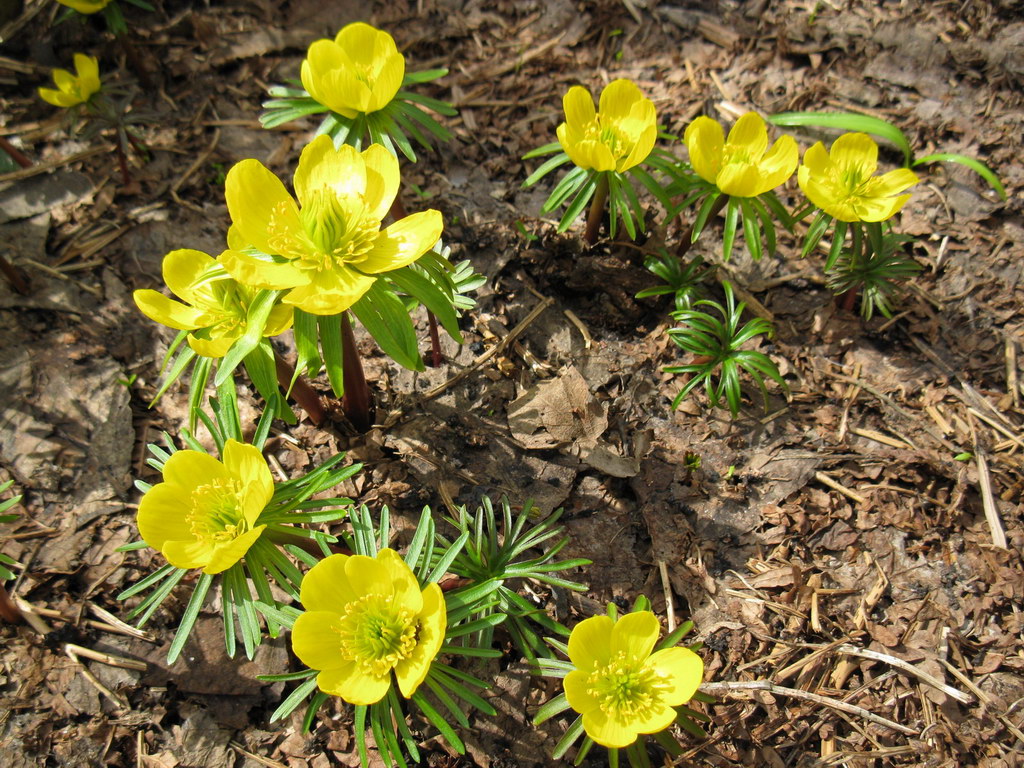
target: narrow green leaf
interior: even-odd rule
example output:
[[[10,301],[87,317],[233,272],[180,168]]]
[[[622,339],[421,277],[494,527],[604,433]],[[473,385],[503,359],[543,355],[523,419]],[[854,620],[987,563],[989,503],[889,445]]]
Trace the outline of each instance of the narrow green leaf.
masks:
[[[916,159],[911,166],[916,166],[938,162],[951,162],[963,165],[978,173],[997,193],[1002,201],[1007,201],[1007,194],[1003,185],[996,174],[985,164],[975,158],[953,153],[937,153]]]
[[[860,114],[840,112],[836,113],[814,112],[789,112],[770,116],[767,121],[778,126],[817,126],[833,128],[851,132],[864,132],[884,138],[895,146],[904,154],[905,164],[909,167],[912,163],[913,154],[908,140],[904,133],[894,125],[882,119]]]
[[[197,581],[193,593],[180,622],[169,650],[167,660],[168,665],[173,664],[177,659],[185,645],[194,626],[213,580],[213,575],[202,573]]]
[[[386,355],[407,369],[417,371],[424,371],[424,365],[418,347],[416,332],[403,303],[385,281],[378,279],[356,304],[351,309],[367,331],[374,339]]]

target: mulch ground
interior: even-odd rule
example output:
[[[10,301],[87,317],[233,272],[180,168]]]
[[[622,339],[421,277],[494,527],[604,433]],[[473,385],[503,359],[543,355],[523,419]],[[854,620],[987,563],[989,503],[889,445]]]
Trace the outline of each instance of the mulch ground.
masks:
[[[274,434],[268,452],[290,476],[341,450],[367,467],[340,490],[375,509],[387,503],[399,521],[489,495],[566,510],[567,556],[592,558],[584,596],[529,590],[567,625],[643,592],[666,621],[695,620],[713,703],[708,740],[684,739],[688,752],[670,766],[1019,766],[1024,748],[1024,552],[1021,382],[1024,149],[1024,22],[1015,2],[733,2],[668,4],[657,0],[338,2],[157,2],[154,14],[123,4],[152,87],[137,91],[134,108],[156,119],[139,128],[151,155],[131,158],[131,183],[122,183],[109,136],[73,137],[34,91],[77,50],[99,55],[103,73],[129,71],[123,52],[96,21],[53,25],[57,4],[31,0],[0,32],[1,130],[35,165],[0,176],[0,244],[30,283],[26,295],[0,283],[0,475],[24,495],[23,516],[0,535],[3,551],[22,563],[9,589],[39,614],[34,626],[0,626],[0,751],[7,766],[356,766],[350,709],[330,707],[306,736],[297,721],[267,723],[287,689],[253,680],[293,665],[286,642],[267,643],[252,662],[225,659],[217,619],[206,614],[183,658],[170,669],[163,660],[184,601],[174,595],[141,634],[122,628],[116,594],[162,562],[155,553],[114,551],[135,538],[133,478],[153,479],[143,447],[186,423],[187,395],[178,388],[149,410],[169,335],[136,313],[130,290],[158,286],[163,254],[181,246],[220,253],[227,227],[222,175],[235,161],[254,156],[287,179],[315,124],[306,121],[265,132],[256,119],[268,85],[294,78],[308,43],[360,18],[391,31],[413,70],[446,66],[451,74],[426,90],[459,106],[452,143],[403,166],[405,206],[444,212],[446,243],[490,278],[463,323],[466,345],[445,340],[446,363],[419,375],[397,368],[365,339],[366,369],[376,397],[378,426],[363,436],[340,424],[318,429],[306,422]],[[1010,196],[1003,204],[976,175],[954,166],[930,169],[899,220],[923,269],[892,318],[862,319],[837,307],[824,285],[820,259],[800,260],[796,239],[782,239],[779,256],[754,263],[740,252],[718,270],[777,332],[763,345],[791,385],[762,411],[756,388],[736,421],[694,396],[675,412],[668,407],[681,382],[660,369],[685,360],[667,337],[669,302],[633,296],[656,281],[642,266],[644,254],[675,243],[686,222],[660,223],[654,202],[646,241],[582,247],[579,229],[561,236],[537,213],[554,179],[524,191],[525,151],[553,140],[565,89],[580,82],[595,92],[617,76],[633,79],[655,101],[661,122],[676,135],[699,113],[730,120],[743,111],[846,110],[883,117],[902,127],[919,153],[949,151],[978,156],[998,172]],[[565,720],[534,729],[528,721],[554,690],[511,656],[477,672],[496,681],[489,695],[500,714],[468,735],[465,758],[427,740],[429,766],[545,766]],[[712,231],[694,249],[714,264],[721,261]],[[255,418],[259,403],[243,385],[244,417]],[[465,372],[497,344],[487,364]]]

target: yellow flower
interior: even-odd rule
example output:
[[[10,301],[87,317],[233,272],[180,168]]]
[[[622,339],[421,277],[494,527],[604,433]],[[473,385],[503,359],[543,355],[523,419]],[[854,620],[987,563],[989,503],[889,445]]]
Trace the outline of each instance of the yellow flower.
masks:
[[[313,42],[301,67],[301,82],[312,98],[335,112],[351,119],[362,113],[372,113],[385,107],[392,101],[402,84],[405,72],[405,62],[391,35],[362,22],[347,25],[339,31],[334,41],[323,39]]]
[[[624,172],[644,161],[653,149],[657,135],[656,111],[652,102],[643,96],[639,88],[629,80],[618,79],[606,86],[600,96],[599,110],[595,111],[593,100],[588,91],[580,86],[574,86],[562,97],[566,121],[559,125],[556,132],[560,144],[575,165],[583,169]]]
[[[223,357],[238,338],[246,332],[247,314],[256,290],[240,284],[228,275],[219,261],[200,251],[188,249],[180,249],[168,253],[163,260],[162,269],[164,281],[174,294],[186,303],[175,301],[152,289],[135,290],[133,297],[141,312],[154,321],[178,330],[201,331],[188,334],[188,343],[198,354],[212,358]],[[292,325],[293,307],[278,304],[271,311],[263,335],[275,336]]]
[[[403,697],[410,698],[427,676],[431,663],[440,650],[446,630],[446,610],[444,598],[438,585],[432,583],[422,590],[409,567],[393,549],[382,549],[375,558],[359,555],[331,555],[314,566],[303,578],[300,598],[306,610],[296,621],[291,635],[294,652],[305,665],[318,671],[317,684],[323,692],[340,697],[354,705],[369,705],[378,701],[389,691],[392,669]]]
[[[148,545],[162,552],[170,564],[179,568],[202,568],[206,574],[220,573],[238,562],[259,537],[266,526],[255,523],[273,495],[274,484],[266,461],[259,450],[253,446],[228,439],[224,449],[222,462],[207,454],[192,450],[181,450],[171,455],[163,467],[164,482],[155,485],[144,495],[139,505],[137,520],[140,535]]]
[[[57,0],[60,4],[73,9],[82,14],[93,14],[105,8],[113,0]]]
[[[229,237],[230,249],[220,256],[227,270],[240,282],[257,288],[290,289],[282,301],[312,314],[331,315],[347,310],[370,288],[379,273],[397,269],[415,261],[436,243],[443,229],[440,211],[430,210],[410,215],[381,230],[381,221],[388,212],[400,185],[398,162],[384,147],[374,144],[361,153],[347,144],[336,149],[330,137],[321,135],[303,149],[294,178],[298,205],[277,177],[256,160],[242,160],[227,173],[225,196],[233,224]],[[242,243],[280,259],[271,262],[238,247]]]
[[[87,102],[89,98],[100,90],[101,84],[98,72],[98,59],[79,53],[74,54],[75,75],[64,69],[54,69],[52,75],[57,89],[39,87],[38,92],[40,97],[45,101],[55,106],[66,108]]]
[[[742,116],[731,129],[726,142],[721,124],[706,116],[697,117],[687,128],[684,136],[693,169],[700,177],[716,186],[723,194],[735,197],[756,197],[781,185],[792,175],[799,161],[799,151],[795,140],[789,136],[781,136],[769,150],[767,128],[763,119],[756,113],[751,112]]]
[[[608,616],[595,616],[580,622],[572,631],[568,644],[570,661],[577,667],[564,678],[564,689],[569,705],[583,716],[583,725],[587,735],[597,743],[610,748],[621,748],[632,744],[639,734],[656,733],[666,728],[676,719],[677,713],[673,708],[687,702],[696,691],[703,677],[703,662],[693,651],[682,647],[672,647],[651,653],[659,635],[659,622],[651,611],[641,611],[625,615],[615,622]]]
[[[866,133],[848,133],[837,138],[828,153],[820,141],[805,151],[803,163],[798,172],[798,183],[810,201],[836,219],[846,222],[879,222],[890,218],[910,199],[910,194],[898,194],[919,181],[917,175],[907,168],[900,168],[878,176],[873,176],[877,168],[878,145]]]

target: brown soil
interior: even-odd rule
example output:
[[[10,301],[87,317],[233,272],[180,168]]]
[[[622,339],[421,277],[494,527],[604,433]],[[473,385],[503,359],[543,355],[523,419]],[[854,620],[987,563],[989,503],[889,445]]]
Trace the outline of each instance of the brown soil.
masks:
[[[31,286],[25,296],[0,282],[0,383],[9,394],[0,417],[1,474],[25,495],[23,520],[4,529],[2,550],[22,562],[11,592],[40,611],[47,627],[0,626],[0,751],[7,766],[355,766],[350,710],[330,707],[306,736],[295,719],[275,727],[267,719],[287,689],[253,679],[294,665],[285,642],[271,642],[250,662],[225,660],[216,618],[204,616],[183,659],[168,670],[163,658],[183,603],[173,596],[140,638],[118,633],[95,609],[124,614],[114,595],[162,562],[158,554],[114,552],[135,537],[133,478],[153,479],[143,446],[186,423],[187,396],[177,388],[149,411],[169,333],[137,314],[130,290],[160,285],[160,259],[174,247],[220,251],[228,224],[221,179],[230,164],[254,156],[288,178],[313,123],[264,132],[256,120],[266,86],[296,76],[307,43],[360,18],[392,31],[414,70],[448,65],[452,72],[430,92],[459,106],[452,143],[404,168],[406,208],[441,208],[452,250],[490,278],[464,322],[466,346],[445,339],[446,364],[414,376],[364,344],[380,425],[365,435],[303,423],[272,440],[269,451],[291,475],[342,449],[367,468],[343,491],[375,508],[387,503],[400,517],[492,495],[566,509],[567,555],[593,558],[586,596],[539,595],[570,626],[610,601],[649,595],[659,616],[695,620],[714,703],[709,740],[688,739],[679,765],[1018,766],[1024,749],[1024,552],[1021,381],[1024,148],[1024,21],[1015,2],[730,1],[672,4],[652,0],[420,0],[416,2],[158,2],[153,14],[124,3],[141,59],[157,86],[136,95],[135,105],[159,116],[142,130],[151,158],[132,158],[132,183],[122,184],[108,136],[72,139],[34,90],[75,51],[90,51],[109,73],[126,58],[96,20],[51,27],[57,4],[32,0],[3,34],[1,132],[36,164],[0,177],[0,243]],[[862,320],[838,307],[823,285],[820,259],[801,260],[793,238],[759,264],[739,253],[719,271],[777,331],[763,346],[792,387],[763,413],[755,386],[735,422],[697,396],[670,411],[680,380],[660,370],[684,359],[665,334],[669,301],[632,298],[656,280],[642,268],[643,253],[676,240],[686,221],[652,229],[647,243],[580,245],[580,228],[561,236],[536,216],[553,180],[523,192],[519,184],[535,166],[520,155],[553,139],[565,89],[580,82],[595,92],[613,77],[631,77],[654,100],[667,130],[679,134],[698,113],[729,118],[742,111],[846,110],[881,116],[902,126],[919,153],[948,150],[978,156],[999,172],[1010,197],[1002,204],[978,177],[956,166],[933,168],[900,218],[923,270],[892,319]],[[565,723],[527,724],[552,689],[513,658],[485,669],[499,718],[480,722],[463,758],[428,740],[428,765],[543,766]],[[524,331],[477,371],[457,376],[542,304]],[[140,662],[126,669],[83,656],[74,645]],[[713,230],[695,250],[717,260]],[[1008,545],[997,547],[992,518],[1000,520]],[[254,418],[259,405],[245,392],[245,418]],[[700,469],[687,470],[685,455],[700,455]]]

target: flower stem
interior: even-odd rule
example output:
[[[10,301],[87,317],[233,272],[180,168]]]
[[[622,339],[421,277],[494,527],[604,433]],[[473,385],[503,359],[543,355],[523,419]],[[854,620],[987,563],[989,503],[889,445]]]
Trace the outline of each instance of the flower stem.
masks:
[[[22,613],[19,607],[13,601],[10,597],[4,584],[0,582],[0,618],[10,623],[20,623],[23,619]]]
[[[592,246],[597,242],[600,228],[603,218],[604,210],[608,195],[608,179],[606,174],[602,174],[599,181],[590,205],[584,237],[585,241]]]
[[[4,137],[0,137],[0,148],[5,152],[22,168],[27,168],[32,166],[32,162],[19,150],[15,147]]]
[[[695,222],[691,222],[690,226],[686,230],[682,235],[675,255],[680,259],[684,257],[693,244],[692,238]],[[708,221],[717,216],[725,207],[729,200],[729,195],[721,194],[713,205],[708,217]]]
[[[123,186],[130,185],[131,179],[129,171],[123,141],[119,130],[116,145],[116,152],[118,164],[121,173]]]
[[[364,432],[368,431],[372,424],[371,399],[348,313],[347,311],[341,315],[343,378],[345,391],[342,400],[342,406],[346,416],[357,430]]]
[[[292,386],[291,381],[294,374],[294,368],[275,351],[274,355],[276,371],[279,384],[284,391],[288,391],[289,386],[291,386],[291,395],[299,406],[305,410],[311,421],[316,427],[322,424],[326,418],[326,414],[321,397],[314,391],[304,376],[299,376]]]
[[[857,296],[859,292],[857,288],[850,288],[842,297],[843,301],[842,308],[852,313],[855,309]]]

